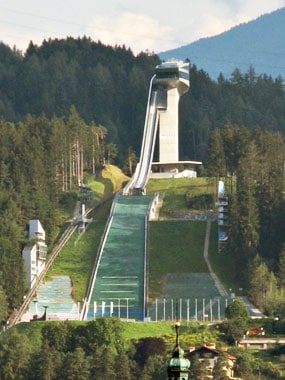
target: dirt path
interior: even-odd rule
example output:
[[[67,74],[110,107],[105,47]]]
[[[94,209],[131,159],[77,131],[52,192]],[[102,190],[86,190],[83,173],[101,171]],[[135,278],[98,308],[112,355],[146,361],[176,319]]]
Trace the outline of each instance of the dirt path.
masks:
[[[215,273],[214,272],[211,265],[208,254],[209,245],[211,226],[211,220],[209,219],[207,219],[206,233],[205,237],[204,252],[204,258],[207,265],[209,271],[214,281],[216,286],[219,291],[221,296],[228,296],[228,294],[226,290]]]

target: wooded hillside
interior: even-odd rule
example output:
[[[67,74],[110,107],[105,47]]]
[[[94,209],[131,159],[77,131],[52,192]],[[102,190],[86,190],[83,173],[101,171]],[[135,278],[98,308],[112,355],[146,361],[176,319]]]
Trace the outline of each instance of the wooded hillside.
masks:
[[[214,130],[208,145],[208,174],[213,177],[225,179],[227,193],[229,201],[229,213],[228,218],[229,240],[225,254],[230,256],[235,265],[235,276],[240,287],[244,289],[254,304],[268,315],[276,315],[285,317],[284,283],[285,247],[285,221],[284,176],[285,149],[284,138],[279,134],[261,130],[260,128],[250,129],[236,125],[226,124],[223,128]]]
[[[3,43],[0,44],[0,114],[8,121],[15,122],[23,120],[27,114],[40,116],[44,113],[47,118],[67,116],[73,104],[80,116],[87,124],[94,122],[98,125],[102,125],[108,130],[108,139],[118,146],[117,163],[122,165],[127,156],[127,152],[130,146],[139,157],[150,80],[159,61],[158,56],[141,53],[138,57],[123,47],[111,47],[96,43],[88,38],[77,39],[69,38],[62,40],[49,40],[38,46],[31,44],[24,54],[11,49]],[[257,125],[268,130],[285,132],[285,99],[282,79],[268,76],[255,76],[254,67],[244,74],[236,69],[228,81],[220,76],[218,82],[212,81],[205,71],[197,70],[193,61],[191,69],[191,90],[181,99],[180,122],[181,131],[180,146],[181,159],[197,159],[205,161],[209,136],[213,130],[224,126],[227,121],[253,129]]]
[[[25,291],[23,269],[21,255],[23,244],[27,242],[26,226],[30,219],[40,219],[45,227],[48,246],[52,245],[66,219],[71,216],[76,203],[79,184],[83,183],[85,177],[88,173],[94,177],[103,165],[105,153],[111,159],[110,145],[106,144],[107,131],[102,127],[91,124],[87,127],[74,108],[72,106],[67,118],[61,118],[53,117],[50,121],[44,116],[37,117],[30,116],[15,125],[0,119],[0,214],[1,218],[0,227],[0,264],[1,268],[0,285],[0,299],[2,294],[1,285],[7,297],[8,307],[10,311],[21,303]],[[4,302],[0,302],[0,320],[2,308],[5,312]],[[70,214],[64,213],[70,210]]]
[[[95,175],[106,160],[114,162],[131,173],[140,151],[149,84],[159,57],[142,54],[136,57],[124,47],[111,47],[96,43],[87,38],[79,39],[69,38],[65,40],[50,40],[37,47],[31,43],[25,54],[12,50],[4,44],[0,44],[0,143],[0,264],[1,268],[0,289],[1,308],[3,312],[1,319],[5,318],[7,312],[20,304],[24,294],[21,248],[25,240],[25,231],[27,220],[40,217],[51,243],[55,238],[62,223],[62,210],[74,204],[79,183],[85,180],[87,175]],[[193,64],[191,68],[191,89],[181,100],[180,119],[180,159],[201,159],[211,175],[229,176],[230,180],[238,179],[232,193],[232,254],[240,259],[239,265],[257,257],[262,257],[260,265],[266,264],[266,272],[261,281],[266,281],[271,273],[280,278],[270,281],[282,290],[284,286],[281,280],[284,276],[284,203],[282,194],[284,181],[285,94],[282,80],[264,76],[256,76],[252,67],[247,74],[235,69],[230,80],[225,80],[221,75],[218,82],[213,82],[205,72],[198,71]]]

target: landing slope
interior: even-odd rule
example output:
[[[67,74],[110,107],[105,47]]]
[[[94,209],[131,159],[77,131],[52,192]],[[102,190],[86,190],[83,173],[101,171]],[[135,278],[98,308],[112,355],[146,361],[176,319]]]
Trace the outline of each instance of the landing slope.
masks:
[[[145,232],[146,224],[146,217],[152,197],[146,196],[121,196],[116,203],[112,220],[106,242],[100,260],[93,291],[90,302],[90,307],[88,315],[88,319],[92,318],[97,315],[111,315],[123,318],[143,320],[145,311],[145,304],[144,297],[145,293],[144,282],[145,255],[146,249]],[[97,312],[94,314],[94,305],[97,306]]]

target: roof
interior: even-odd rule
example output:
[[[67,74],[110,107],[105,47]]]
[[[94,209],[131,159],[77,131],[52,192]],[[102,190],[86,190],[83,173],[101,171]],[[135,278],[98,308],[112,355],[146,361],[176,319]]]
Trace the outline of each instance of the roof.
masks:
[[[38,219],[34,219],[29,221],[29,238],[38,238],[40,235],[42,238],[42,240],[45,240],[45,232],[39,220]]]
[[[206,346],[202,346],[202,347],[196,349],[190,352],[185,355],[188,358],[195,356],[193,355],[197,355],[201,358],[202,358],[207,355],[209,357],[216,357],[220,355],[219,351],[210,348]]]
[[[186,161],[178,161],[162,162],[152,162],[152,165],[173,165],[184,164],[188,165],[187,164],[196,165],[200,165],[204,164],[200,161],[195,161],[190,160]]]
[[[205,345],[185,354],[185,357],[189,359],[195,355],[197,355],[202,359],[207,356],[207,358],[214,358],[220,356],[220,351],[210,348]],[[233,356],[228,354],[226,354],[228,360],[232,360],[233,361],[237,359]]]

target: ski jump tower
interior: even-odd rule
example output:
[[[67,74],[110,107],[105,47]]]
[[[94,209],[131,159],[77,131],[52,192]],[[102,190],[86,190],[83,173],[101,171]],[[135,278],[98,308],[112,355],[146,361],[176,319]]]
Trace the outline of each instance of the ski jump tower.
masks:
[[[138,194],[145,194],[145,188],[150,174],[157,131],[159,128],[159,164],[177,164],[179,160],[179,116],[178,109],[180,97],[188,91],[190,86],[189,73],[189,62],[175,61],[168,61],[156,66],[155,73],[150,82],[150,86],[147,107],[142,145],[141,149],[140,160],[137,165],[136,170],[132,178],[123,190],[123,195]]]
[[[161,91],[165,93],[165,102],[160,109],[159,116],[159,163],[163,164],[172,163],[179,163],[179,103],[180,97],[188,91],[190,86],[189,75],[189,63],[175,62],[166,62],[156,67],[156,80],[157,86],[162,87]]]

